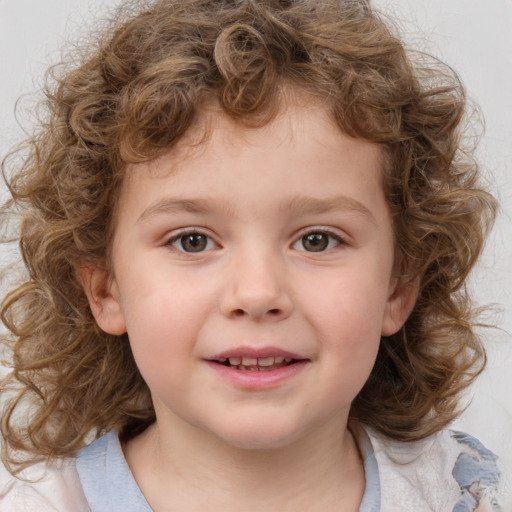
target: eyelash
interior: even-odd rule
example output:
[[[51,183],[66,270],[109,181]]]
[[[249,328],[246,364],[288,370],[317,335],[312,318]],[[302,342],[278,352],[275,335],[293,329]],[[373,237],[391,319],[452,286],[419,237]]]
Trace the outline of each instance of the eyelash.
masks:
[[[326,252],[335,248],[341,245],[347,245],[346,240],[337,233],[325,228],[316,227],[314,228],[309,228],[301,233],[291,245],[292,248],[303,252],[313,253],[318,252]],[[192,254],[205,252],[212,249],[211,244],[217,245],[213,238],[198,229],[191,228],[178,232],[168,239],[165,245],[185,254]],[[328,236],[327,245],[325,248],[320,247],[318,251],[313,250],[309,251],[304,247],[305,238],[312,235],[324,235]],[[196,251],[186,251],[184,245],[187,237],[194,235],[204,237],[206,245],[202,248]],[[294,247],[302,242],[302,249]],[[181,242],[181,248],[175,245]],[[332,247],[332,240],[337,244]]]

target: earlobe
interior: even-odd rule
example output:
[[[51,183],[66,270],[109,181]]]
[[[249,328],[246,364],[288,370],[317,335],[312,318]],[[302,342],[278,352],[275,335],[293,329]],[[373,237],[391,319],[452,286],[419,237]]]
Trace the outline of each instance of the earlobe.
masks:
[[[99,327],[108,334],[119,335],[126,333],[126,326],[117,288],[115,281],[111,280],[107,270],[102,268],[86,265],[78,268],[77,275],[87,297],[93,315]]]
[[[396,333],[402,327],[413,310],[418,297],[419,291],[420,278],[417,277],[405,283],[398,283],[390,295],[387,302],[382,325],[381,336],[390,336]]]

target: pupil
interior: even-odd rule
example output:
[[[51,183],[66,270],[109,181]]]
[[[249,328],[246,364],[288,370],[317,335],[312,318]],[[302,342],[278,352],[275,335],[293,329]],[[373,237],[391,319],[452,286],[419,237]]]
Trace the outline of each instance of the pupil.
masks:
[[[313,252],[319,252],[323,251],[327,248],[328,244],[328,236],[322,233],[314,233],[306,235],[302,238],[303,247],[307,250]]]
[[[182,237],[181,242],[182,248],[187,252],[199,252],[205,249],[206,245],[207,245],[207,241],[205,236],[200,234],[190,234]]]

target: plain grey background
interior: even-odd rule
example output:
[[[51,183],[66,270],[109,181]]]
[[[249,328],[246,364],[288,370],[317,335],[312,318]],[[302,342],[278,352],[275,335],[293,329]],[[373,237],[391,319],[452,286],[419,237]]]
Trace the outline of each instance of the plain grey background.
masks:
[[[398,20],[405,38],[414,47],[418,47],[441,58],[453,66],[463,79],[470,97],[478,102],[485,118],[485,133],[480,146],[480,159],[489,177],[491,188],[501,202],[500,215],[483,258],[471,281],[478,304],[494,304],[494,313],[485,317],[488,321],[498,325],[500,329],[485,331],[490,365],[467,396],[473,401],[455,427],[475,435],[501,456],[506,484],[505,510],[512,510],[512,228],[512,53],[512,0],[374,0],[374,5]],[[19,95],[36,91],[42,80],[42,75],[48,65],[59,60],[59,48],[66,39],[72,39],[105,10],[120,0],[0,0],[0,157],[4,156],[10,146],[21,139],[24,134],[14,119],[14,105]],[[10,262],[14,256],[5,252],[0,254],[0,265]],[[5,198],[5,188],[0,187],[0,198]]]

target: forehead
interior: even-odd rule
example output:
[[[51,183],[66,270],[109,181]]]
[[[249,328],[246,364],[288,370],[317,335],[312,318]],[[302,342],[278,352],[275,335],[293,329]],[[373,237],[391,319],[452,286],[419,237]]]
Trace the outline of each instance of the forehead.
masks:
[[[309,198],[310,204],[325,197],[345,195],[363,203],[382,195],[383,153],[378,145],[346,136],[333,121],[327,107],[311,101],[286,105],[271,122],[261,127],[248,127],[218,110],[208,110],[177,144],[164,155],[152,161],[128,166],[120,202],[130,201],[132,207],[139,203],[156,202],[170,196],[174,198],[211,198],[217,195],[226,205],[244,197],[247,203],[255,208],[263,202],[283,198],[283,203],[300,204],[295,199],[300,197]]]
[[[278,112],[269,122],[260,126],[254,126],[229,116],[216,103],[208,105],[181,139],[163,156],[147,162],[142,167],[137,164],[127,166],[125,179],[130,180],[137,176],[139,169],[144,168],[149,175],[156,178],[179,172],[183,168],[208,154],[208,158],[223,160],[236,157],[244,153],[249,157],[253,155],[261,158],[261,147],[270,133],[274,145],[287,150],[287,156],[292,160],[307,155],[315,159],[315,154],[319,157],[323,148],[338,146],[343,158],[354,161],[364,159],[380,162],[382,169],[387,159],[383,148],[376,144],[346,136],[335,122],[328,104],[312,96],[299,91],[281,104]],[[302,141],[307,141],[312,144],[302,145]]]

